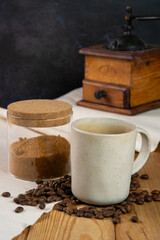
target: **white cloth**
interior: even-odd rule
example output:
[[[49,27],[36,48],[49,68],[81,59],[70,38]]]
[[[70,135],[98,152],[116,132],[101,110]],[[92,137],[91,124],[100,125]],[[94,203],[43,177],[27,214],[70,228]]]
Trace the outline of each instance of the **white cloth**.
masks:
[[[79,106],[76,105],[76,102],[82,99],[82,88],[80,88],[74,90],[67,94],[59,98],[60,100],[68,102],[72,104],[73,106],[73,120],[80,118],[87,117],[103,117],[114,118],[124,120],[133,123],[139,127],[144,128],[149,134],[151,138],[151,151],[154,151],[160,141],[160,108],[141,113],[134,116],[129,116],[123,115],[107,112],[91,109]],[[140,151],[141,142],[141,138],[139,137],[138,136],[137,141],[136,150]]]
[[[18,205],[13,202],[13,198],[17,196],[20,193],[24,193],[25,191],[36,187],[36,184],[33,182],[21,180],[11,177],[8,172],[7,155],[7,131],[6,110],[1,108],[0,109],[0,239],[5,240],[10,240],[14,237],[21,233],[26,227],[35,223],[42,213],[47,212],[51,210],[54,204],[53,203],[47,204],[47,206],[44,210],[40,210],[38,207],[34,207],[24,206],[24,211],[18,214],[15,213],[14,210]],[[76,105],[76,102],[82,99],[82,88],[74,90],[63,96],[58,99],[64,101],[71,103],[73,106],[73,120],[84,117],[105,117],[116,118],[126,120],[132,122],[138,126],[143,128],[148,131],[151,137],[152,145],[152,151],[154,151],[160,140],[160,109],[157,109],[142,113],[135,116],[127,116],[106,112],[91,109],[82,107]],[[8,191],[12,194],[11,198],[5,198],[1,196],[1,192]],[[140,139],[138,139],[137,150],[140,146]]]

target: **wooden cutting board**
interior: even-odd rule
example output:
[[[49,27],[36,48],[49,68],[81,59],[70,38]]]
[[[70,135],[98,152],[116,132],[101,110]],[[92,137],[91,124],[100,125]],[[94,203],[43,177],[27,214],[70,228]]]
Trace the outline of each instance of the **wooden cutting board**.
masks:
[[[121,223],[114,225],[111,219],[107,219],[101,220],[95,219],[79,218],[74,216],[70,216],[64,213],[53,210],[50,213],[44,214],[40,217],[34,225],[30,226],[23,231],[20,235],[14,238],[14,240],[160,240],[160,202],[152,202],[150,203],[146,203],[143,205],[134,205],[134,209],[130,214],[121,215]],[[140,184],[142,189],[151,191],[155,189],[160,190],[160,145],[157,150],[151,154],[147,163],[139,173],[141,174],[146,173],[150,176],[149,180],[145,180],[139,179]],[[134,215],[138,216],[140,222],[136,223],[131,223],[130,218]]]

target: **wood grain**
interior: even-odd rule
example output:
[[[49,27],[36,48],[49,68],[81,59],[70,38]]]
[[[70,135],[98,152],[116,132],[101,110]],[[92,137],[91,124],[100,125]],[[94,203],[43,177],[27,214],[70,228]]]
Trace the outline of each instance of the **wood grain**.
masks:
[[[116,240],[129,240],[127,239],[136,240],[159,240],[160,238],[160,202],[154,202],[150,203],[146,203],[142,206],[138,205],[134,205],[134,214],[140,219],[139,223],[134,224],[130,221],[129,221],[131,216],[133,216],[133,213],[129,214],[123,216],[121,224],[117,225],[116,230]],[[158,152],[155,152],[151,153],[150,157],[147,163],[144,167],[140,172],[140,174],[147,173],[148,173],[150,177],[149,180],[142,180],[140,181],[141,185],[141,189],[151,191],[155,189],[159,189],[160,190],[160,152],[156,151]]]
[[[85,56],[85,79],[97,81],[107,83],[122,84],[128,86],[132,85],[131,84],[131,62],[127,60],[116,59],[100,57],[101,56],[87,56],[89,55]]]
[[[154,110],[153,109],[160,107],[160,101],[152,102],[154,103],[149,103],[132,108],[127,108],[129,109],[122,108],[106,105],[101,104],[88,101],[81,100],[77,102],[77,105],[81,106],[98,110],[109,112],[122,114],[131,116],[132,115],[133,115],[150,110],[150,109]]]
[[[100,56],[109,58],[113,58],[127,60],[131,60],[131,61],[135,58],[133,57],[144,55],[148,55],[152,54],[153,51],[151,50],[155,50],[155,51],[159,50],[160,45],[151,45],[151,47],[150,49],[135,51],[116,51],[110,50],[106,48],[106,44],[98,44],[100,45],[96,45],[83,48],[79,50],[80,55],[81,54],[93,56]]]
[[[120,85],[109,84],[103,83],[98,82],[89,80],[83,80],[83,99],[86,101],[94,102],[100,104],[119,107],[124,108],[129,108],[129,90],[126,86]],[[106,94],[106,96],[101,98],[102,99],[97,99],[95,96],[95,92],[97,91],[101,91],[103,90]]]
[[[160,100],[160,49],[155,52],[151,54],[142,56],[137,56],[131,64],[131,76],[132,80],[131,83],[130,102],[130,106],[132,107],[140,105],[158,100]]]
[[[53,210],[49,213],[42,215],[34,225],[26,229],[23,233],[13,239],[16,240],[36,240],[34,239],[43,240],[83,240],[160,240],[160,233],[159,229],[160,225],[160,202],[153,202],[149,203],[146,203],[142,206],[134,205],[134,210],[132,213],[121,216],[121,223],[114,226],[110,219],[99,220],[95,219],[78,218],[74,216],[70,216],[64,213]],[[160,145],[156,152],[151,153],[148,161],[139,174],[148,173],[150,177],[149,180],[139,180],[141,184],[141,189],[149,190],[160,189]],[[130,219],[132,215],[137,215],[139,219],[139,223],[132,223]]]
[[[77,240],[75,239],[82,240],[114,240],[115,233],[114,229],[114,225],[113,225],[111,220],[109,219],[102,221],[100,221],[96,219],[78,218],[74,216],[70,216],[62,212],[57,212],[59,211],[52,210],[51,212],[47,214],[43,214],[40,218],[34,225],[30,227],[30,231],[26,233],[26,239],[29,240],[35,239],[42,240],[47,240],[51,239],[56,240],[72,240],[70,239]],[[13,239],[16,240],[25,240],[24,236],[24,232],[18,237]]]
[[[119,85],[117,84],[124,85],[130,89],[130,93],[129,104],[130,108],[132,108],[153,102],[160,100],[160,47],[155,48],[155,47],[146,50],[136,51],[114,51],[103,48],[103,45],[91,46],[93,47],[84,48],[79,51],[80,53],[85,55],[85,79],[98,82]],[[114,96],[116,97],[116,93]]]

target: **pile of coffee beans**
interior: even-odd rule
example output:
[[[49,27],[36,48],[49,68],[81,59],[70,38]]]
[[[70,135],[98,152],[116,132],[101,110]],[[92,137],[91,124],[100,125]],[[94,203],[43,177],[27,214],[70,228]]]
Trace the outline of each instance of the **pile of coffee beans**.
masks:
[[[86,204],[81,201],[75,197],[72,193],[71,188],[71,176],[67,175],[57,180],[43,181],[39,180],[35,182],[38,184],[37,188],[29,190],[24,194],[20,194],[12,200],[17,204],[22,205],[34,206],[38,206],[41,210],[45,208],[47,203],[58,202],[54,207],[55,210],[62,211],[70,215],[74,215],[78,217],[93,218],[101,219],[108,218],[112,218],[113,223],[116,224],[121,221],[120,215],[125,214],[132,212],[133,208],[134,208],[134,204],[142,205],[146,202],[156,201],[160,201],[160,190],[154,190],[150,193],[146,190],[139,190],[140,184],[138,180],[139,174],[137,173],[132,176],[130,188],[130,193],[126,200],[118,204],[107,206],[98,206]],[[15,209],[15,213],[19,213],[24,210],[22,206]],[[138,216],[132,216],[131,219],[132,222],[138,222]],[[146,180],[150,177],[146,174],[144,174],[140,176],[140,178]],[[10,193],[6,192],[1,194],[4,197],[9,197]]]

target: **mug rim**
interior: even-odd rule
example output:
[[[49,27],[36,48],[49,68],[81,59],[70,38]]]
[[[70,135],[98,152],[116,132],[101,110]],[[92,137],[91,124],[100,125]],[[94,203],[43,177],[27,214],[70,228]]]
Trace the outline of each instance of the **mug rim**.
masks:
[[[135,131],[137,127],[136,126],[135,124],[128,122],[124,120],[114,118],[98,117],[83,117],[85,118],[80,118],[75,120],[71,123],[71,127],[76,131],[87,135],[104,136],[119,136],[128,134]],[[115,121],[119,122],[129,125],[131,125],[129,126],[133,128],[129,131],[122,133],[115,133],[117,134],[111,133],[113,134],[107,133],[100,133],[88,132],[80,129],[75,126],[76,123],[84,120],[88,120],[86,119],[93,119],[91,120],[98,119],[103,119]]]

